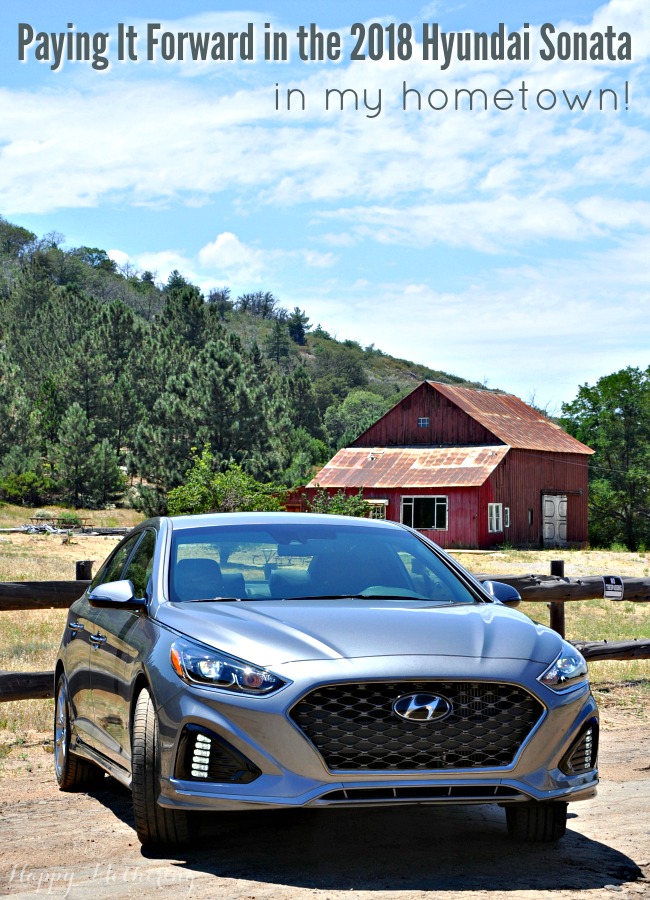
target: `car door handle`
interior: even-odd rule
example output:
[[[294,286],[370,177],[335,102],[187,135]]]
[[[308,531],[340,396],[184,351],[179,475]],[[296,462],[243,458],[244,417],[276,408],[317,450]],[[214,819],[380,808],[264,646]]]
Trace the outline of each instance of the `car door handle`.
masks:
[[[100,645],[105,643],[108,638],[104,635],[98,633],[90,636],[89,641],[94,645],[94,649],[98,649]]]

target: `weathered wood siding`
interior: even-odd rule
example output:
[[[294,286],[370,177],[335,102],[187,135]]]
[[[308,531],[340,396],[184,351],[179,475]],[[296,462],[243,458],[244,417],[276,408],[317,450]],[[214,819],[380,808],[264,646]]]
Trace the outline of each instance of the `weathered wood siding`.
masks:
[[[396,446],[433,445],[463,446],[472,445],[494,445],[503,443],[488,430],[424,382],[396,406],[389,411],[361,436],[351,443],[351,447],[392,447]],[[429,427],[418,427],[418,418],[429,418]]]
[[[477,533],[479,492],[474,488],[428,489],[398,489],[364,489],[363,497],[368,500],[376,499],[387,500],[386,515],[387,520],[401,522],[401,497],[442,495],[448,497],[448,530],[425,530],[421,532],[444,548],[477,548]],[[357,494],[356,490],[349,489],[344,492],[349,495]],[[314,489],[307,489],[307,494]]]
[[[567,542],[584,544],[588,538],[587,506],[588,490],[587,478],[588,456],[570,454],[512,449],[486,482],[485,494],[482,498],[484,529],[479,528],[479,546],[487,546],[504,541],[517,545],[542,546],[542,494],[567,494]],[[488,502],[499,502],[510,509],[511,526],[504,530],[501,540],[497,540],[498,536],[487,533],[487,506]],[[529,524],[529,510],[532,510],[532,523]]]
[[[444,547],[488,548],[506,542],[516,545],[542,546],[542,497],[544,493],[567,494],[567,541],[571,544],[584,544],[588,541],[587,518],[587,457],[574,454],[548,453],[512,449],[481,488],[364,490],[366,499],[388,499],[387,519],[400,522],[401,496],[423,496],[434,494],[448,496],[448,531],[425,532],[428,536]],[[510,526],[498,534],[488,531],[488,503],[499,503],[510,509]],[[529,524],[529,509],[532,510],[532,523]]]

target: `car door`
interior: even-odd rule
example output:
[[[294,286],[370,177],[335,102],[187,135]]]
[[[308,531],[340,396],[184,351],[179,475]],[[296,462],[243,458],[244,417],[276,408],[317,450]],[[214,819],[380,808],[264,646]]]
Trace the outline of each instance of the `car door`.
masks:
[[[145,611],[113,607],[95,610],[95,631],[90,637],[91,649],[90,653],[91,687],[94,723],[97,729],[98,749],[106,756],[124,768],[128,768],[130,757],[130,709],[132,688],[144,650],[141,638],[141,616],[147,616]],[[156,539],[156,530],[147,529],[137,535],[138,540],[130,547],[119,574],[111,575],[110,580],[131,579],[136,597],[149,597],[148,586],[151,577]]]
[[[80,599],[73,604],[68,615],[64,637],[65,655],[65,669],[71,708],[71,717],[73,728],[83,742],[94,747],[101,747],[94,715],[91,681],[92,658],[96,645],[91,639],[97,632],[96,624],[99,610],[91,606],[86,592]],[[106,581],[118,577],[124,566],[139,537],[139,535],[123,540],[108,558],[91,583],[90,591]]]
[[[67,682],[70,707],[71,722],[76,733],[83,742],[92,743],[92,736],[94,728],[92,699],[90,681],[90,650],[89,636],[93,631],[94,625],[92,618],[94,613],[85,594],[72,605],[68,614],[63,641],[65,656],[65,674]]]
[[[77,715],[81,713],[79,721],[74,721],[78,731],[83,731],[82,740],[101,751],[104,745],[101,730],[98,725],[94,708],[93,685],[93,671],[98,665],[98,655],[104,642],[104,633],[98,628],[104,611],[93,606],[84,598],[82,611],[84,616],[80,623],[83,627],[79,634],[85,642],[88,649],[85,659],[85,670],[79,669],[76,674],[77,685],[75,689],[77,700]],[[119,579],[129,557],[141,537],[141,533],[129,537],[119,544],[93,581],[89,593],[103,583]],[[79,708],[82,699],[84,704]]]

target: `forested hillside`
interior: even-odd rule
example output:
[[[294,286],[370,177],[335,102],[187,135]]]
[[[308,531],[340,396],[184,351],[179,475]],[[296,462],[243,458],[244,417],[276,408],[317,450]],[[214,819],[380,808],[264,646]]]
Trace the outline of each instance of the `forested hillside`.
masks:
[[[58,499],[79,505],[102,505],[121,497],[129,484],[129,495],[149,512],[164,508],[166,492],[183,481],[193,449],[208,446],[218,468],[236,463],[255,478],[289,486],[302,483],[337,448],[352,439],[425,377],[465,385],[462,379],[386,355],[372,345],[334,339],[302,309],[287,310],[271,292],[259,292],[233,297],[227,286],[214,289],[205,297],[177,271],[162,285],[154,273],[120,269],[102,249],[87,247],[64,249],[61,235],[37,236],[0,218],[0,499],[36,504]]]

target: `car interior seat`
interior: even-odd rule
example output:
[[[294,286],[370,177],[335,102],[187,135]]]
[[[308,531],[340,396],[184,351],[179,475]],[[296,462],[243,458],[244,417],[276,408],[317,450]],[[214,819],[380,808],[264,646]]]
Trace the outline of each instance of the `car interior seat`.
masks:
[[[186,558],[177,562],[173,570],[172,589],[172,599],[178,601],[206,599],[222,595],[224,589],[223,580],[219,563],[215,560],[207,558]]]

